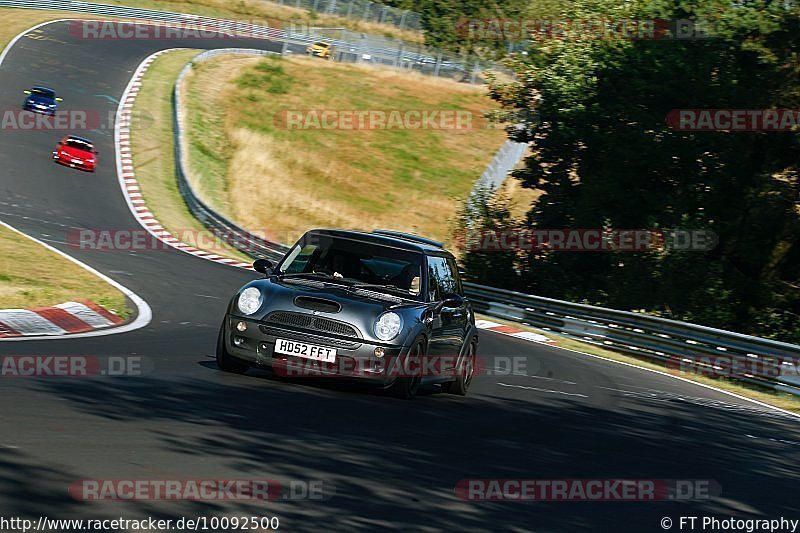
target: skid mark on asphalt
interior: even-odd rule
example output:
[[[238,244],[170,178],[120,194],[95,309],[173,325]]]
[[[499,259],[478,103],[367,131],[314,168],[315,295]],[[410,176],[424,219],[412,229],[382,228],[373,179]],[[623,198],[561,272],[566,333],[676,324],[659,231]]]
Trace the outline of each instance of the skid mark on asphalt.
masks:
[[[114,103],[118,104],[119,102],[120,101],[112,96],[105,94],[95,94],[92,96],[94,96],[106,99],[111,102]]]

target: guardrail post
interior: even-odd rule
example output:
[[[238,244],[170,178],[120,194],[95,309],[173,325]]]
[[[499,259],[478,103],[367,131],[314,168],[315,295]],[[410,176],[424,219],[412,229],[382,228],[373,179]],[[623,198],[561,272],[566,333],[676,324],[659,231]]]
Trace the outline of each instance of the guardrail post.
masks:
[[[438,77],[439,75],[443,59],[443,54],[440,52],[437,56],[437,57],[434,69],[434,76]]]

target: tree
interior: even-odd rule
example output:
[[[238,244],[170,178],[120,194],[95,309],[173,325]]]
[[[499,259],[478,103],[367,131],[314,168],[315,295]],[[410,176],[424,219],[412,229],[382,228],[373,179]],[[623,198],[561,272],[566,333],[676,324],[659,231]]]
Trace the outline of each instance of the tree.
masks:
[[[680,2],[571,2],[560,17],[575,20],[661,19],[703,22],[709,35],[683,39],[665,37],[650,39],[600,38],[585,34],[566,39],[543,39],[535,43],[527,55],[516,55],[508,60],[519,81],[491,86],[491,95],[508,110],[523,111],[527,127],[509,132],[512,137],[532,143],[534,153],[518,175],[524,186],[544,191],[525,221],[526,228],[704,228],[718,235],[718,245],[707,251],[658,250],[646,253],[558,252],[529,254],[516,265],[523,273],[517,288],[551,296],[649,312],[762,335],[780,335],[787,340],[800,341],[800,238],[800,211],[797,162],[800,151],[797,132],[688,132],[669,128],[664,118],[674,109],[757,109],[780,108],[799,109],[800,37],[798,11],[786,3],[745,1],[734,3],[717,0],[699,5]]]

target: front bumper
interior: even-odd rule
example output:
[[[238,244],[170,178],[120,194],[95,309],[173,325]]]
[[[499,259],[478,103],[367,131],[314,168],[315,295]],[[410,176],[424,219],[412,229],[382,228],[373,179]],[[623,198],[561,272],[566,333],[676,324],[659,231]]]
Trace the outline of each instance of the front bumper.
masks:
[[[395,359],[404,354],[407,349],[401,346],[390,346],[373,342],[369,340],[333,337],[322,333],[312,333],[266,324],[250,319],[226,315],[224,326],[224,343],[230,355],[251,365],[270,368],[278,374],[288,377],[294,377],[351,379],[387,386],[395,380],[388,370]],[[305,343],[337,349],[336,362],[328,363],[274,353],[275,343],[278,338],[293,340]],[[239,322],[243,322],[248,326],[244,332],[237,331],[236,326]],[[381,346],[384,351],[383,357],[377,357],[374,350]]]
[[[23,109],[29,111],[40,114],[51,116],[55,116],[57,109],[50,108],[42,109],[30,104],[23,105]]]
[[[53,152],[53,160],[63,165],[68,166],[72,168],[76,168],[90,172],[94,172],[97,163],[90,163],[84,160],[77,163],[73,162],[73,158],[69,157],[61,157],[57,152]]]

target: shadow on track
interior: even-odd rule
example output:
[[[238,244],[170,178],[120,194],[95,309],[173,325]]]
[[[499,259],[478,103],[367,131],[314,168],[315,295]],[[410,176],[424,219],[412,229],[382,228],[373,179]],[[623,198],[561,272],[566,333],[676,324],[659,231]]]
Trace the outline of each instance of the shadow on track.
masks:
[[[260,511],[271,510],[291,527],[305,529],[336,526],[358,529],[390,528],[444,530],[473,530],[517,527],[545,531],[655,531],[662,516],[747,513],[771,518],[799,510],[792,493],[800,476],[800,445],[747,436],[765,435],[763,420],[747,414],[671,401],[667,417],[649,401],[618,398],[606,408],[597,408],[569,399],[542,401],[475,394],[465,398],[436,393],[407,402],[380,395],[341,389],[338,385],[293,383],[262,375],[232,376],[208,366],[209,379],[86,379],[35,382],[39,391],[56,396],[78,411],[119,424],[120,432],[137,424],[161,449],[199,467],[181,478],[201,478],[199,466],[218,462],[241,478],[320,480],[336,491],[332,499],[261,503]],[[466,502],[454,496],[455,483],[466,478],[540,478],[713,479],[722,486],[722,498],[689,502]],[[31,465],[17,452],[9,451],[0,466],[0,495],[23,513],[42,509],[29,502],[51,500],[54,510],[90,506],[101,513],[106,502],[78,503],[64,497],[67,485],[87,473],[67,474],[43,465]],[[166,515],[220,512],[256,512],[252,503],[125,502],[130,512]],[[48,480],[35,486],[62,487],[50,493],[33,493],[26,480]],[[112,466],[105,478],[118,478]],[[793,436],[777,436],[798,442],[796,429]]]

